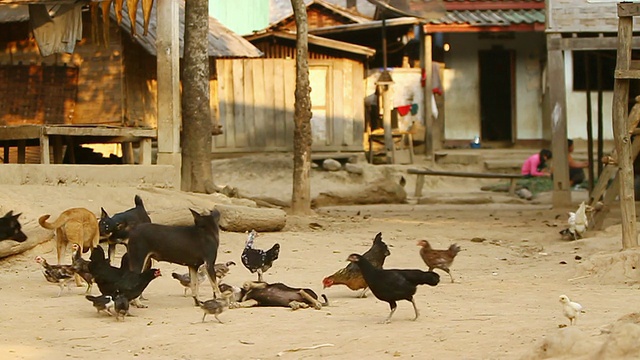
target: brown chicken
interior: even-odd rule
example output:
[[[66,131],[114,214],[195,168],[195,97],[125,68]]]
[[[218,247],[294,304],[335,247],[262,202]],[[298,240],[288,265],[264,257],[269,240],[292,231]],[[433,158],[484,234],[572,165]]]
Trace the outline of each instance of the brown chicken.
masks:
[[[450,272],[450,267],[461,248],[455,244],[452,244],[447,250],[437,250],[432,248],[427,240],[421,240],[416,245],[421,246],[420,255],[423,260],[428,267],[428,271],[432,271],[435,267],[442,270],[449,274],[452,284],[454,280]]]
[[[323,287],[327,288],[333,285],[345,285],[350,289],[355,291],[357,290],[364,289],[365,290],[358,296],[363,298],[368,287],[366,282],[362,275],[359,267],[354,263],[349,263],[346,267],[323,279]],[[382,233],[378,233],[374,239],[373,243],[369,250],[365,252],[362,256],[366,259],[376,268],[381,269],[386,258],[390,253],[386,244],[382,239]]]

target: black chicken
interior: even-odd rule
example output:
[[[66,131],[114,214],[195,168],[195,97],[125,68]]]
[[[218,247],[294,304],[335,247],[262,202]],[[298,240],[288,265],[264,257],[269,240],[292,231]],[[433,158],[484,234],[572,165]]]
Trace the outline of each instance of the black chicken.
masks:
[[[253,243],[257,234],[253,229],[249,234],[241,258],[243,265],[252,273],[258,273],[258,281],[262,283],[262,274],[272,267],[274,261],[278,258],[280,247],[278,243],[274,244],[270,250],[253,249]]]
[[[89,265],[90,261],[83,259],[79,245],[74,243],[72,246],[72,266],[76,274],[82,278],[87,284],[86,294],[90,294],[93,284],[93,276],[89,270]]]
[[[114,310],[116,318],[117,321],[121,316],[124,321],[125,316],[129,314],[129,300],[124,294],[116,293],[115,297],[114,298]]]
[[[94,277],[95,282],[103,295],[109,295],[114,296],[114,302],[116,294],[124,295],[130,301],[137,299],[152,280],[162,275],[160,270],[151,268],[146,270],[141,273],[136,273],[129,270],[126,267],[116,268],[110,265],[108,259],[105,258],[104,250],[98,245],[92,252],[90,259],[89,269]],[[123,265],[126,265],[127,260],[124,256],[122,260]],[[137,302],[137,307],[145,307],[141,303]]]
[[[407,269],[377,269],[363,256],[356,254],[351,254],[347,260],[358,265],[368,286],[376,298],[389,303],[391,311],[384,323],[389,323],[391,318],[397,307],[397,301],[402,300],[410,301],[413,305],[415,313],[414,321],[418,318],[419,313],[412,295],[416,294],[417,285],[427,284],[431,286],[436,286],[439,282],[440,278],[438,274],[431,271],[427,271]]]

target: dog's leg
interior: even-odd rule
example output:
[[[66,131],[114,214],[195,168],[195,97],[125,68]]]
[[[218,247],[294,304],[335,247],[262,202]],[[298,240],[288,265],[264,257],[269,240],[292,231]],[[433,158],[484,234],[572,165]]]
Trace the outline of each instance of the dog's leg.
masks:
[[[320,310],[322,307],[322,303],[316,299],[315,299],[304,290],[302,288],[299,292],[300,295],[308,302],[312,305],[313,305],[315,309]]]
[[[304,309],[309,307],[310,306],[306,303],[293,300],[288,304],[289,306],[293,310]]]
[[[217,281],[217,277],[215,276],[214,261],[210,261],[212,262],[205,262],[206,266],[207,274],[209,278],[213,291],[213,295],[214,299],[220,298],[221,296],[221,292],[218,286]]]
[[[62,229],[63,228],[57,228],[55,231],[56,235],[56,239],[57,255],[58,265],[60,265],[63,257],[66,253],[66,250],[67,240]]]
[[[197,277],[197,268],[189,267],[190,283],[190,287],[193,299],[194,299],[195,305],[195,306],[199,306],[200,305],[200,301],[198,300],[199,292],[199,283]]]
[[[258,278],[258,282],[263,282],[263,278],[262,276],[263,274],[261,269],[259,269],[257,270]]]
[[[233,309],[236,308],[248,308],[252,307],[257,306],[259,305],[258,301],[254,299],[251,299],[240,302],[234,302],[229,305],[229,308]]]
[[[112,243],[112,240],[107,240],[108,244],[108,258],[110,265],[115,258],[116,248],[116,243]]]

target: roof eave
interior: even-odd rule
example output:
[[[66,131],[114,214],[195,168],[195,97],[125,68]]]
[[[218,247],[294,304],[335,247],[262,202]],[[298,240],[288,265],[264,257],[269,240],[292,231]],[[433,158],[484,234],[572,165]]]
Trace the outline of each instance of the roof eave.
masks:
[[[330,34],[343,31],[353,31],[380,28],[382,27],[382,20],[376,20],[361,24],[350,24],[319,28],[310,30],[309,31],[310,34],[317,35]],[[406,17],[402,18],[397,18],[385,20],[385,26],[390,27],[412,25],[420,24],[421,21],[419,19],[410,17]]]

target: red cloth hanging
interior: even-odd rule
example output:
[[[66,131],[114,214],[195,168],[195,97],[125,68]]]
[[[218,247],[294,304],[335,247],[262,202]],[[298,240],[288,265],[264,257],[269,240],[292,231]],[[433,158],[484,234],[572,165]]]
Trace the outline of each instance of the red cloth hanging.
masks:
[[[410,112],[412,105],[404,105],[406,106],[402,106],[396,107],[397,110],[399,115],[401,116],[405,116]]]

